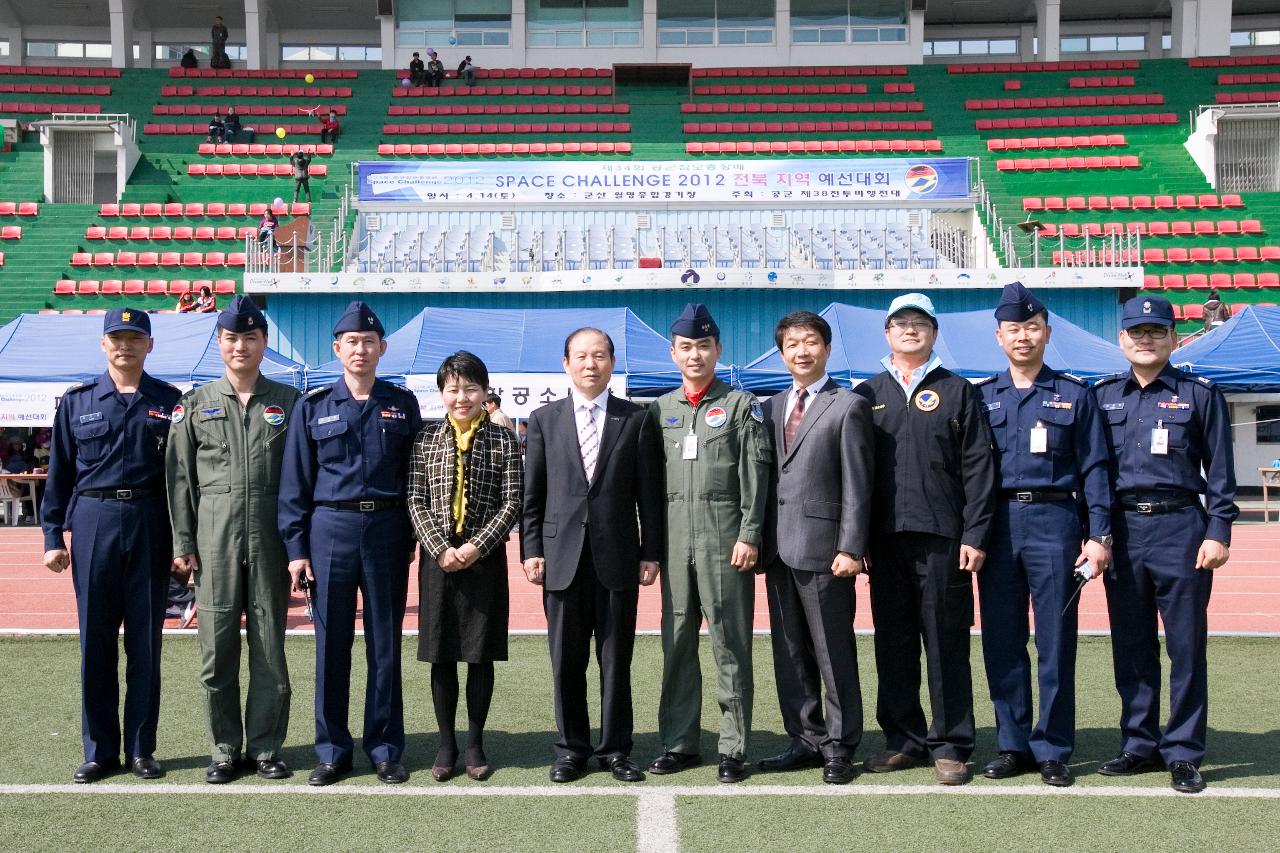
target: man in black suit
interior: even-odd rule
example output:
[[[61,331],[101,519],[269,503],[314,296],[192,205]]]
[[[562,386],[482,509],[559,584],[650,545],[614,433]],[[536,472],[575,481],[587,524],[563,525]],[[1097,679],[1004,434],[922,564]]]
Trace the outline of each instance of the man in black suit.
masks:
[[[609,395],[608,384],[614,365],[614,345],[607,333],[583,327],[566,338],[563,364],[574,386],[570,396],[537,409],[528,419],[524,499],[521,538],[523,567],[529,581],[543,586],[554,682],[556,719],[560,736],[550,777],[553,782],[572,782],[582,775],[592,754],[619,781],[642,781],[643,773],[629,757],[634,742],[630,676],[639,586],[652,584],[658,577],[665,513],[660,442],[641,407]],[[601,674],[601,740],[593,751],[587,704],[586,674],[593,635]]]
[[[838,386],[825,371],[831,350],[831,330],[824,318],[805,310],[784,316],[777,324],[774,337],[793,380],[789,388],[764,402],[765,424],[775,444],[768,522],[765,527],[764,552],[776,680],[785,728],[792,740],[786,752],[760,762],[763,770],[785,770],[822,766],[825,783],[846,784],[853,779],[852,757],[864,730],[853,623],[855,578],[863,571],[867,545],[874,451],[870,406],[864,398]],[[822,687],[826,690],[824,719]]]

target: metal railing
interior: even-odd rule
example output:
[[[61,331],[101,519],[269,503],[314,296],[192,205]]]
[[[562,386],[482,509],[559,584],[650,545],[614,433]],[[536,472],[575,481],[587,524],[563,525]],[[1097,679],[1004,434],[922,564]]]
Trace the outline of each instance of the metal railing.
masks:
[[[122,126],[122,135],[126,135],[129,140],[136,140],[136,121],[128,114],[120,114],[102,113],[94,114],[72,113],[53,113],[49,121],[56,122],[72,122],[86,124],[118,124]],[[123,133],[127,129],[127,134]]]
[[[326,269],[319,264],[324,256],[326,241],[318,233],[311,242],[293,235],[282,243],[276,242],[274,235],[265,243],[248,234],[244,241],[246,274],[291,272],[300,273],[316,272]]]

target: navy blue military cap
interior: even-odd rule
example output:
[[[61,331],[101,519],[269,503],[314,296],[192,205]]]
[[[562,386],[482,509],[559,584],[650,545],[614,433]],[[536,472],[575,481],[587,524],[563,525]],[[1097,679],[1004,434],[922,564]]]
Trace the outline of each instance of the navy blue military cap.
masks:
[[[1156,296],[1139,295],[1124,303],[1121,324],[1122,329],[1129,329],[1140,325],[1149,324],[1171,327],[1175,325],[1173,306],[1167,299]]]
[[[149,316],[145,311],[129,307],[113,308],[107,312],[104,318],[103,335],[118,331],[134,331],[151,336],[151,322]]]
[[[384,328],[379,319],[370,307],[361,301],[352,301],[338,320],[333,329],[333,333],[335,337],[348,332],[375,332],[380,336],[385,336]]]
[[[719,338],[720,334],[719,327],[704,304],[698,303],[688,303],[681,314],[672,325],[670,331],[673,336],[680,336],[692,339],[711,337]]]
[[[248,296],[240,295],[235,297],[227,308],[220,312],[217,321],[217,326],[230,332],[237,333],[243,333],[261,329],[265,335],[267,328],[267,323],[264,315]]]
[[[1025,322],[1041,312],[1046,311],[1046,306],[1028,289],[1020,282],[1012,282],[1004,287],[998,304],[994,313],[996,321]]]

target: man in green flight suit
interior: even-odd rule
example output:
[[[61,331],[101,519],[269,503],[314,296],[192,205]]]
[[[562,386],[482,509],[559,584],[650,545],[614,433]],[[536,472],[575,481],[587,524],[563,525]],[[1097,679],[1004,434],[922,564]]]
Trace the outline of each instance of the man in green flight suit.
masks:
[[[739,782],[747,776],[743,758],[751,722],[753,687],[751,651],[755,587],[772,455],[760,405],[750,395],[735,391],[715,377],[714,370],[722,351],[717,325],[703,304],[690,304],[672,326],[672,356],[682,375],[682,388],[662,396],[650,406],[650,416],[663,439],[667,504],[667,557],[661,577],[664,666],[659,714],[659,731],[664,751],[648,768],[653,774],[671,774],[700,763],[701,676],[698,651],[698,631],[705,615],[717,668],[717,697],[721,712],[718,779],[725,783]]]
[[[240,767],[255,767],[258,777],[284,779],[292,773],[279,755],[287,730],[291,689],[284,651],[284,636],[291,581],[277,519],[277,499],[287,420],[300,393],[292,387],[266,379],[259,370],[267,345],[267,323],[262,313],[246,296],[239,296],[217,318],[217,341],[227,371],[223,377],[187,393],[173,412],[167,459],[168,496],[173,533],[174,567],[184,574],[194,570],[206,718],[212,746],[212,762],[205,773],[207,783],[231,783]],[[239,691],[241,613],[246,615],[249,662],[249,688],[242,722]]]

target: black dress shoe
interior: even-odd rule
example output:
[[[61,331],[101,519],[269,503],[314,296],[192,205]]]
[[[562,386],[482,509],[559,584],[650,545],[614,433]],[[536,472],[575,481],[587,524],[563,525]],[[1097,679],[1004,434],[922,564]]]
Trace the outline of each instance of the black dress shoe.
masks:
[[[614,757],[601,758],[599,762],[602,769],[610,771],[615,780],[623,782],[638,782],[643,781],[645,777],[639,766],[627,756],[612,756]]]
[[[1074,779],[1071,769],[1064,763],[1054,760],[1048,760],[1039,763],[1039,767],[1042,783],[1057,787],[1067,787],[1073,785]]]
[[[701,761],[701,756],[674,752],[664,752],[651,763],[648,769],[651,773],[662,775],[674,773],[699,765]]]
[[[102,762],[90,761],[83,764],[76,770],[73,776],[73,781],[78,784],[85,784],[95,782],[115,771],[119,768],[119,761]]]
[[[742,758],[720,754],[717,778],[722,783],[735,783],[743,781],[748,774]]]
[[[983,776],[990,779],[1002,779],[1011,778],[1021,775],[1034,765],[1032,760],[1024,754],[1012,751],[1001,751],[999,755],[986,765],[982,772]]]
[[[820,752],[793,744],[783,753],[761,760],[758,766],[763,771],[782,772],[800,769],[815,768],[823,766],[823,759]]]
[[[847,784],[854,779],[854,765],[847,756],[836,756],[826,760],[823,766],[823,782],[829,784],[836,784],[840,785]]]
[[[311,773],[308,780],[308,784],[314,786],[326,786],[338,782],[351,768],[350,762],[336,763],[325,762],[316,766]]]
[[[206,771],[206,782],[212,784],[226,784],[231,782],[235,779],[237,774],[236,763],[231,761],[215,761],[209,765]]]
[[[375,770],[378,780],[387,784],[400,784],[406,782],[409,778],[409,774],[400,762],[394,761],[379,762],[375,766]]]
[[[549,773],[550,780],[555,783],[567,783],[575,781],[581,777],[585,769],[584,762],[569,756],[562,756],[555,761],[551,767]]]
[[[288,778],[292,776],[292,771],[283,760],[277,758],[273,759],[264,759],[256,762],[256,774],[261,778],[275,780]]]
[[[1181,793],[1198,793],[1206,789],[1206,784],[1197,768],[1190,761],[1174,761],[1169,766],[1171,773],[1171,785],[1174,790]]]
[[[1159,769],[1163,766],[1157,758],[1145,758],[1129,752],[1121,752],[1117,757],[1101,765],[1098,770],[1099,774],[1107,776],[1128,776]]]
[[[140,756],[130,759],[129,765],[132,773],[140,778],[149,780],[161,778],[165,775],[165,771],[160,763],[152,757],[146,756]]]

